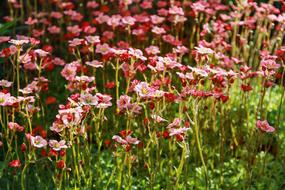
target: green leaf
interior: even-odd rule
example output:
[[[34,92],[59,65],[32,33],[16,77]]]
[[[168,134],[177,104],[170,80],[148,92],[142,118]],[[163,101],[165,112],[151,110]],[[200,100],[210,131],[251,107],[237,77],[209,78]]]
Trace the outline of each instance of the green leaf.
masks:
[[[14,26],[15,24],[16,26],[17,20],[16,19],[12,21],[4,24],[0,24],[0,35],[2,35],[8,32],[8,29]]]

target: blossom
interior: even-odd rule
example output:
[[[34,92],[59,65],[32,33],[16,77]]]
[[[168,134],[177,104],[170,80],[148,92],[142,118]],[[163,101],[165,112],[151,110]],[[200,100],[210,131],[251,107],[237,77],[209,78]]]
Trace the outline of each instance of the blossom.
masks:
[[[170,6],[169,13],[169,14],[178,15],[179,15],[183,16],[184,14],[184,12],[182,8],[181,7],[173,6],[171,8]]]
[[[98,99],[98,104],[95,106],[98,108],[106,108],[112,106],[111,99],[112,101],[112,97],[109,95],[102,94],[100,93],[96,93],[96,95]]]
[[[46,29],[50,32],[48,33],[55,34],[61,33],[60,32],[60,28],[56,26],[51,26]]]
[[[131,25],[131,26],[135,24],[136,20],[136,19],[130,16],[127,16],[122,18],[122,23],[123,23],[127,25]]]
[[[69,46],[72,47],[76,47],[80,45],[84,42],[84,39],[75,38],[75,39],[67,41],[69,42]]]
[[[114,135],[112,138],[113,140],[121,144],[128,144],[128,142],[121,137],[117,135]]]
[[[176,127],[181,125],[182,120],[179,118],[175,118],[172,123],[169,124],[167,128],[171,128]]]
[[[183,128],[170,128],[169,131],[169,136],[179,135],[183,134],[191,128],[181,127]]]
[[[34,136],[36,137],[32,136],[30,137],[31,139],[31,145],[37,148],[42,148],[46,146],[47,145],[47,141],[40,136]]]
[[[12,160],[11,163],[10,161],[8,165],[10,165],[8,166],[14,168],[18,168],[22,165],[21,164],[20,160],[16,159],[18,160]]]
[[[57,133],[61,133],[59,132],[63,131],[63,128],[64,130],[67,126],[63,124],[58,122],[54,122],[50,128],[50,130],[56,132]]]
[[[114,135],[112,138],[113,140],[121,144],[125,145],[129,144],[133,144],[136,145],[140,143],[140,141],[136,138],[132,137],[129,135],[127,135],[124,139],[121,137],[117,135]]]
[[[47,52],[41,49],[36,49],[35,52],[37,54],[41,57],[45,57],[50,53],[48,52]]]
[[[52,149],[53,147],[53,150],[58,151],[62,150],[60,149],[68,148],[66,144],[64,143],[66,143],[65,140],[62,140],[58,142],[57,140],[49,140],[49,145]]]
[[[98,100],[99,100],[97,96],[93,96],[92,94],[87,93],[83,93],[81,94],[79,99],[82,104],[84,105],[88,105],[97,106],[98,104]]]
[[[125,139],[126,139],[126,141],[130,144],[135,144],[135,145],[139,144],[140,141],[136,138],[131,137],[129,134]]]
[[[121,110],[129,108],[131,105],[131,97],[130,97],[127,95],[124,95],[120,96],[119,100],[117,100],[117,105],[119,110]]]
[[[22,132],[24,131],[24,127],[19,125],[18,123],[13,122],[9,122],[8,124],[8,128],[11,130],[15,131]]]
[[[160,51],[159,47],[155,46],[151,46],[153,45],[150,46],[145,49],[145,50],[148,55],[156,55],[160,53]]]
[[[214,52],[212,49],[204,47],[201,45],[197,46],[199,47],[195,47],[195,48],[199,54],[206,55],[215,53]]]
[[[11,93],[4,94],[6,93],[0,92],[0,106],[10,106],[14,104],[15,102],[16,104],[17,99],[14,97],[9,94]]]
[[[130,55],[134,56],[134,57],[143,61],[147,60],[147,58],[143,56],[143,52],[139,49],[129,48],[128,53]]]
[[[72,64],[69,64],[65,65],[65,66],[61,72],[61,74],[66,80],[70,80],[74,79],[75,75],[76,75],[77,67]]]
[[[151,18],[151,22],[154,24],[158,24],[162,23],[165,19],[166,18],[155,15],[151,15],[150,18]]]
[[[64,160],[60,160],[56,163],[56,167],[59,169],[63,169],[67,166],[66,165]]]
[[[102,44],[98,44],[97,43],[95,52],[98,53],[102,54],[103,55],[107,54],[111,52],[111,49],[109,45],[105,43],[104,44],[100,45]]]
[[[12,39],[8,41],[8,42],[13,44],[17,46],[21,46],[25,44],[28,44],[29,42],[29,40],[18,40]]]
[[[275,128],[269,125],[269,124],[266,120],[260,121],[262,120],[258,120],[256,123],[256,127],[260,129],[261,131],[265,132],[270,133],[275,131]]]
[[[151,31],[154,33],[158,35],[164,34],[167,32],[164,30],[165,29],[160,27],[154,26]]]
[[[12,38],[9,36],[0,36],[0,44],[4,42],[6,42],[10,40]]]
[[[154,94],[155,90],[154,88],[149,87],[149,84],[145,82],[141,82],[135,86],[134,90],[140,97],[144,98],[152,96]]]
[[[94,61],[88,62],[87,60],[86,65],[88,65],[95,68],[101,68],[99,67],[103,68],[102,62],[96,60],[92,60]]]
[[[100,43],[100,37],[98,36],[86,36],[85,38],[87,42],[91,44]]]
[[[1,81],[0,79],[0,86],[7,88],[12,86],[11,85],[14,83],[12,82],[10,82],[6,80],[2,79]]]
[[[158,115],[152,114],[154,115],[151,115],[152,120],[153,119],[158,123],[162,122],[167,121],[167,120],[163,118]]]

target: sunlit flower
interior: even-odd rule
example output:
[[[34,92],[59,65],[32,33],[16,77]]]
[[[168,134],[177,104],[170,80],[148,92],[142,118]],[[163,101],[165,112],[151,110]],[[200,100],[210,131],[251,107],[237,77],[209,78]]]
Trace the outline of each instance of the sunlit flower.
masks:
[[[36,137],[32,136],[30,137],[31,139],[30,138],[31,142],[31,145],[37,148],[42,148],[46,146],[47,145],[47,141],[40,136],[34,136]]]
[[[62,149],[68,148],[66,144],[64,143],[66,143],[65,140],[62,140],[58,142],[57,140],[49,140],[49,146],[52,148],[54,149],[52,150],[59,151]]]
[[[256,127],[260,129],[260,130],[264,132],[271,133],[275,131],[275,128],[269,125],[269,124],[266,120],[260,121],[262,120],[258,120],[256,123]]]

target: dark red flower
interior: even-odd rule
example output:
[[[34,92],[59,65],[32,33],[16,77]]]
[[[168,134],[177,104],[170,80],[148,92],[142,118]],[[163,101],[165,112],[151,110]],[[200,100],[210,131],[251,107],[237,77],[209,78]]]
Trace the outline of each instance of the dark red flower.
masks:
[[[64,160],[61,160],[56,163],[56,167],[59,169],[63,169],[67,166],[66,165]]]

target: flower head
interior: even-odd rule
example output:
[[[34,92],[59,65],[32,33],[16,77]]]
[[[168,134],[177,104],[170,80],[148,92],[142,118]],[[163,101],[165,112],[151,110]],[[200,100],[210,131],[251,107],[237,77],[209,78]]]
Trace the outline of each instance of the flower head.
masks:
[[[47,141],[40,136],[34,136],[36,137],[32,136],[30,137],[31,139],[31,145],[37,148],[42,148],[46,146],[47,145]]]
[[[64,148],[68,148],[66,144],[64,143],[66,143],[65,140],[62,140],[58,142],[57,140],[49,140],[49,146],[52,148],[54,149],[52,150],[59,151]]]
[[[258,120],[256,123],[256,127],[260,129],[262,131],[267,133],[271,133],[275,131],[275,128],[269,125],[269,124],[266,120],[260,121],[262,120]]]

